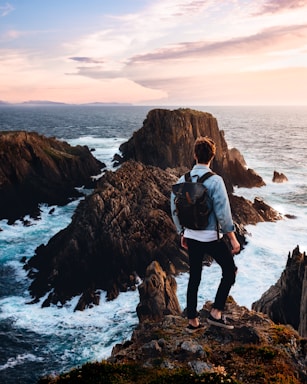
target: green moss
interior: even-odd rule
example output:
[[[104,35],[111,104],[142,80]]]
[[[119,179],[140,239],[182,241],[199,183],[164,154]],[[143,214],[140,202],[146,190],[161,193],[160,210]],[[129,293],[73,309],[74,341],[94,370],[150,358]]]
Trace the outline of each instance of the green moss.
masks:
[[[295,335],[291,328],[285,325],[273,325],[270,330],[270,335],[272,339],[272,341],[276,344],[286,344],[292,341],[293,337],[295,337]]]
[[[266,361],[274,359],[277,355],[277,351],[273,348],[269,346],[257,347],[259,346],[238,346],[234,348],[233,347],[233,352],[240,356],[244,356],[255,359],[259,360]]]

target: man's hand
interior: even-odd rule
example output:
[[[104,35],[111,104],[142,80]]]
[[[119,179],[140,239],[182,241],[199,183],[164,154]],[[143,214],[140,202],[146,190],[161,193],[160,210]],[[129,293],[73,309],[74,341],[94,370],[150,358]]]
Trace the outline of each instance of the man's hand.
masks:
[[[187,250],[188,250],[187,242],[186,239],[182,233],[181,235],[181,239],[180,237],[182,249],[183,248]]]
[[[241,248],[239,243],[234,232],[228,232],[227,235],[230,241],[232,250],[232,254],[237,254],[239,253]]]

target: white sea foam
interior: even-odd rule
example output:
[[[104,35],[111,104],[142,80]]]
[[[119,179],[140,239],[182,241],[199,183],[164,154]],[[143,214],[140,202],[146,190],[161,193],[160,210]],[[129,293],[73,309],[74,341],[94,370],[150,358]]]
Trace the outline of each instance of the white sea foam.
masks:
[[[17,366],[17,365],[21,365],[25,363],[26,362],[30,362],[41,361],[43,360],[42,356],[41,358],[34,355],[30,353],[25,353],[27,354],[19,354],[15,357],[10,357],[5,364],[1,365],[0,366],[0,372],[9,368],[11,369]]]
[[[92,153],[94,157],[101,161],[105,163],[107,167],[112,167],[112,160],[115,153],[117,153],[120,145],[128,139],[124,138],[102,138],[90,136],[82,136],[75,139],[71,139],[67,140],[72,146],[80,145],[84,146],[84,145],[88,146],[90,150],[93,149],[95,150]]]
[[[101,300],[100,305],[83,311],[73,311],[76,305],[79,297],[74,298],[62,307],[52,306],[45,308],[41,308],[41,303],[43,299],[39,303],[27,305],[27,297],[13,296],[0,299],[0,320],[10,319],[16,329],[33,331],[42,337],[46,336],[50,339],[45,351],[58,355],[64,360],[69,361],[78,359],[83,362],[89,360],[100,360],[109,356],[115,343],[121,342],[127,338],[130,338],[133,327],[137,324],[136,308],[138,301],[138,293],[133,291],[121,294],[115,301],[106,301],[104,292],[101,292]],[[11,364],[12,358],[6,363]]]

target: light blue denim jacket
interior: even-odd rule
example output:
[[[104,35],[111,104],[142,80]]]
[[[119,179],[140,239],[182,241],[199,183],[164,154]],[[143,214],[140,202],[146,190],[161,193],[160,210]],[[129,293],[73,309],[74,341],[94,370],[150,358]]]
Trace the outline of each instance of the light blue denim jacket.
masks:
[[[235,228],[233,222],[228,196],[224,182],[221,176],[217,175],[213,175],[202,183],[208,188],[208,194],[210,198],[212,211],[209,217],[208,225],[206,230],[216,230],[216,223],[218,220],[219,228],[223,234],[230,232],[234,232]],[[196,181],[196,176],[200,176],[212,170],[207,165],[201,164],[195,164],[191,171],[191,175],[192,181]],[[180,224],[176,213],[175,204],[175,196],[172,191],[171,196],[171,214],[178,233],[181,233],[183,229]],[[182,175],[177,182],[178,183],[184,182],[184,175]]]

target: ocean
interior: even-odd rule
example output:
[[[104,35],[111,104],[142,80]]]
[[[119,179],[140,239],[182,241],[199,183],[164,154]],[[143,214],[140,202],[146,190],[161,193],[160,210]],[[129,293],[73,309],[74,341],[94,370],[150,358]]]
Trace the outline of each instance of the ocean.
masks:
[[[139,301],[138,292],[121,293],[115,301],[106,301],[102,291],[100,305],[82,312],[73,312],[78,296],[61,308],[54,306],[42,309],[39,304],[27,304],[31,299],[28,292],[29,281],[21,263],[23,257],[30,258],[39,244],[46,244],[51,237],[69,224],[79,199],[63,207],[55,206],[54,215],[49,215],[50,207],[41,205],[41,220],[30,220],[32,225],[25,227],[20,221],[10,226],[4,219],[0,223],[0,384],[32,384],[37,382],[38,378],[48,374],[57,374],[91,361],[97,361],[109,357],[114,345],[130,338],[133,330],[138,321],[135,309]],[[253,169],[264,178],[266,186],[252,189],[236,188],[235,193],[252,200],[257,196],[283,214],[295,215],[294,219],[286,218],[275,223],[262,223],[248,227],[248,244],[242,252],[235,257],[238,268],[237,282],[230,292],[237,303],[248,308],[278,279],[285,266],[288,255],[298,244],[302,252],[307,250],[306,222],[307,212],[307,107],[248,107],[196,106],[191,108],[211,113],[217,118],[219,129],[223,130],[229,148],[236,147],[243,155],[249,168]],[[111,168],[112,158],[122,143],[129,139],[134,131],[141,128],[148,111],[155,106],[0,106],[0,131],[19,130],[36,131],[47,136],[54,136],[73,145],[85,145],[94,150],[92,154]],[[213,299],[220,277],[219,267],[214,263],[210,268],[204,267],[202,280],[199,292],[199,310],[205,301]],[[182,308],[184,310],[188,273],[176,277],[178,286],[177,295]],[[284,173],[289,181],[282,184],[272,183],[273,170]],[[178,107],[161,107],[173,110]]]

